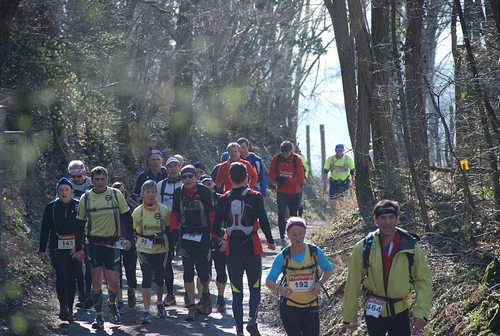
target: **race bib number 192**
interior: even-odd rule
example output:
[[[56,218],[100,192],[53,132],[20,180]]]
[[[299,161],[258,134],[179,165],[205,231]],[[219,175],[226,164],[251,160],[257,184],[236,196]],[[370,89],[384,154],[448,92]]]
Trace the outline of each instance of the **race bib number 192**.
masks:
[[[313,285],[313,274],[293,274],[291,275],[290,276],[290,285],[291,289],[295,292],[305,292],[310,290]]]

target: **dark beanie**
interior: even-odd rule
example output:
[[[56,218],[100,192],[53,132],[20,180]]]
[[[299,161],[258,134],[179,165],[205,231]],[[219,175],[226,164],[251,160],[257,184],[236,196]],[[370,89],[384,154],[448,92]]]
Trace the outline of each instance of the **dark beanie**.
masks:
[[[56,187],[56,192],[60,186],[65,184],[69,185],[72,190],[73,188],[73,186],[70,180],[64,177],[62,178],[57,182]]]
[[[181,169],[181,175],[182,175],[189,172],[194,174],[195,176],[197,172],[196,173],[196,168],[192,165],[187,165],[185,166]]]

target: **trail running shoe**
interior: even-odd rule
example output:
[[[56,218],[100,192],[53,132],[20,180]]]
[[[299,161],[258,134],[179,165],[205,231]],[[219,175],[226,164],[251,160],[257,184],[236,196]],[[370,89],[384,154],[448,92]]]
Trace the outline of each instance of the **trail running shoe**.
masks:
[[[95,319],[92,325],[92,328],[95,329],[104,329],[104,320],[102,315],[96,315]]]
[[[165,306],[163,302],[159,303],[157,303],[157,316],[160,318],[165,318],[167,315],[165,310]]]
[[[70,314],[68,309],[64,308],[65,309],[61,309],[59,315],[59,319],[62,321],[69,321]]]
[[[249,332],[251,336],[260,336],[260,334],[257,327],[257,323],[256,323],[255,319],[250,319],[247,324],[246,328],[248,332]]]
[[[221,313],[225,313],[226,311],[226,305],[225,300],[223,296],[218,296],[216,304],[217,310],[217,312]]]
[[[143,314],[143,315],[140,322],[142,324],[150,324],[151,322],[151,315],[149,311],[145,311]]]
[[[197,318],[198,313],[198,309],[196,305],[192,305],[189,309],[188,314],[185,319],[187,321],[195,321]]]
[[[136,301],[135,290],[129,288],[127,292],[128,300],[128,306],[131,308],[135,307],[136,303]]]
[[[201,313],[205,315],[210,315],[212,311],[212,305],[210,293],[206,293],[208,294],[203,294],[201,299],[200,300],[197,305],[197,307],[200,312]]]
[[[163,302],[165,306],[175,306],[177,305],[175,295],[171,294],[167,294]]]
[[[116,323],[120,323],[121,321],[121,317],[119,312],[115,303],[111,303],[108,299],[107,304],[107,305],[110,311],[110,318],[111,322]]]

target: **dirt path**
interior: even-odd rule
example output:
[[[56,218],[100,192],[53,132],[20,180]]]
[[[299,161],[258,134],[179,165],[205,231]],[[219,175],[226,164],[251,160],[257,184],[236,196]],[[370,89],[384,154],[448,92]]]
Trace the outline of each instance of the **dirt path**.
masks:
[[[104,304],[105,330],[95,330],[90,327],[96,312],[78,309],[74,320],[71,324],[63,323],[53,314],[46,326],[48,332],[54,335],[88,335],[93,334],[118,336],[123,335],[210,335],[224,336],[237,334],[231,309],[232,299],[229,283],[226,287],[225,294],[227,309],[227,313],[222,314],[217,312],[215,308],[216,294],[215,279],[211,284],[212,301],[214,305],[214,311],[208,316],[198,315],[197,321],[193,322],[184,321],[188,311],[183,306],[182,264],[179,257],[175,257],[173,262],[175,278],[174,289],[178,305],[167,310],[168,314],[167,319],[160,319],[156,317],[156,309],[152,299],[152,323],[148,325],[139,324],[142,313],[142,298],[140,287],[142,280],[140,268],[137,268],[138,283],[137,296],[137,305],[133,308],[128,308],[122,316],[122,323],[117,325],[109,322],[109,311]],[[277,251],[271,251],[264,246],[262,281],[262,303],[259,312],[259,330],[262,336],[270,336],[283,335],[284,331],[281,327],[281,321],[274,305],[263,303],[271,301],[278,296],[269,291],[264,285],[266,277],[275,256],[280,250],[279,240],[278,239]],[[244,320],[248,319],[248,292],[246,290],[244,300]],[[52,294],[51,305],[53,312],[57,311],[56,297]],[[322,225],[318,221],[310,224],[311,228],[308,232],[308,237],[317,225]],[[276,240],[279,236],[278,228],[273,228],[273,236]],[[265,238],[261,233],[261,239],[265,245]],[[107,298],[106,291],[103,303]],[[152,298],[156,298],[154,292]],[[123,295],[126,297],[126,290]]]

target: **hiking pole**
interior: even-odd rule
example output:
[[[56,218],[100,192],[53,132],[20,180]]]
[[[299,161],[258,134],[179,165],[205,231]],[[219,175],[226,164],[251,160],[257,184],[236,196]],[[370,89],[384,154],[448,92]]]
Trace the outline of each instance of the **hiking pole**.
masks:
[[[323,291],[327,297],[328,299],[328,301],[326,301],[322,296],[321,298],[322,302],[327,306],[329,307],[331,306],[330,301],[331,301],[331,297],[321,281],[320,280],[321,287]]]

